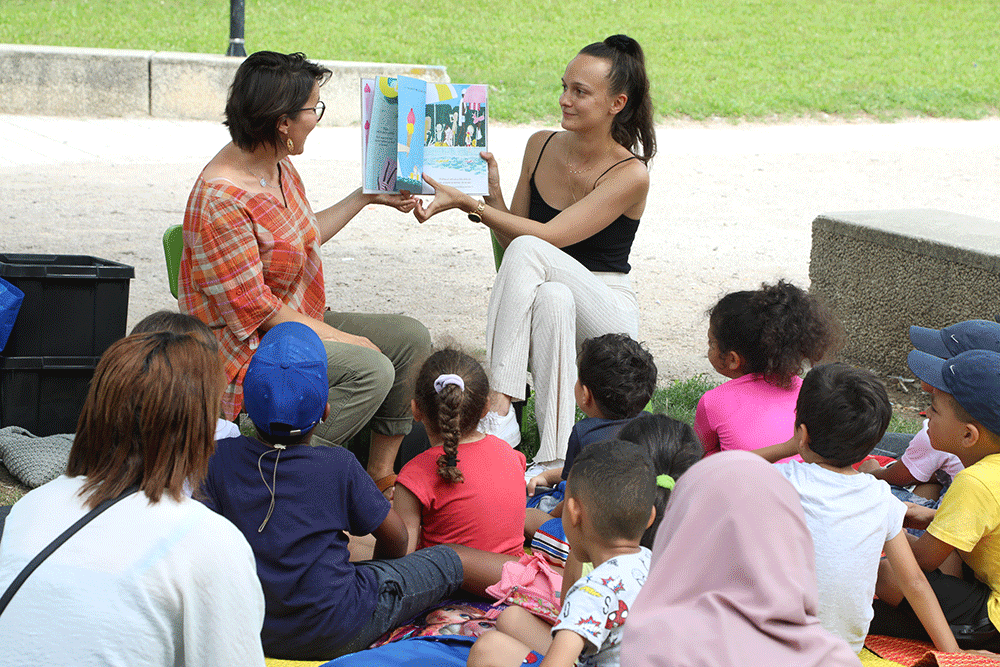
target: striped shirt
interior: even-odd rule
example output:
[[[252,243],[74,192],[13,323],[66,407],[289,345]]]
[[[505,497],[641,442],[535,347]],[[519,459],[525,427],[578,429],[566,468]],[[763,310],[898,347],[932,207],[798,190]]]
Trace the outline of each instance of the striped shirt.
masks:
[[[252,194],[228,182],[207,182],[200,175],[188,199],[183,225],[184,246],[179,275],[179,309],[206,322],[218,339],[229,384],[223,398],[223,414],[229,420],[235,419],[242,406],[242,382],[249,362],[259,343],[261,326],[278,312],[282,303],[311,318],[322,320],[325,309],[325,296],[318,224],[307,200],[301,178],[286,157],[279,164],[281,188],[288,206],[273,195],[265,193]]]

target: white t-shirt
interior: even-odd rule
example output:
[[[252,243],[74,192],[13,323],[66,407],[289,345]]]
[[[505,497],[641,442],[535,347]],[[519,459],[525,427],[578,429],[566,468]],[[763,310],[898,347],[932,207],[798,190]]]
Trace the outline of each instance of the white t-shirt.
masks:
[[[186,665],[265,665],[260,637],[265,603],[250,546],[235,526],[200,503],[187,498],[178,503],[166,496],[154,505],[141,492],[121,500],[75,533],[32,573],[11,600],[0,621],[0,644],[5,665],[92,665],[128,667]],[[61,476],[24,496],[13,506],[0,541],[0,592],[6,587],[32,558],[87,511],[77,494],[85,479]]]
[[[798,491],[814,544],[819,598],[818,617],[824,628],[845,640],[856,653],[861,651],[873,613],[872,605],[880,556],[885,543],[901,532],[906,506],[893,496],[887,483],[865,474],[845,475],[824,468],[815,463],[793,462],[774,464]]]
[[[928,420],[924,420],[923,427],[911,440],[901,458],[901,462],[915,479],[921,482],[927,482],[933,477],[937,470],[943,469],[952,479],[965,468],[956,455],[934,449],[929,439],[928,432]]]
[[[241,436],[241,432],[238,425],[236,423],[220,418],[217,421],[215,432],[215,439],[218,440]]]
[[[620,644],[629,609],[648,576],[651,551],[641,546],[638,553],[617,556],[606,561],[578,580],[568,591],[556,624],[552,629],[553,635],[560,630],[570,630],[584,638],[585,646],[578,664],[587,667],[618,667],[620,662]]]

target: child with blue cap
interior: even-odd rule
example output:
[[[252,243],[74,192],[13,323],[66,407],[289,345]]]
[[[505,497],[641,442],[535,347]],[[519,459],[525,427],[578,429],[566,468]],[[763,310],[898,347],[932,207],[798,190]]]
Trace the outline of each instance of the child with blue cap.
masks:
[[[944,493],[957,473],[964,467],[957,456],[933,448],[928,435],[928,420],[925,420],[922,428],[910,441],[901,457],[884,468],[874,459],[870,459],[861,464],[859,470],[870,474],[889,483],[895,496],[902,500],[937,509]],[[979,349],[1000,352],[1000,323],[987,320],[967,320],[938,330],[911,325],[909,333],[911,341],[917,349],[942,359],[950,358],[969,350]]]
[[[309,447],[312,430],[329,414],[326,350],[315,332],[298,322],[275,325],[263,338],[249,365],[243,385],[246,410],[257,429],[258,438],[242,436],[220,441],[210,465],[202,502],[234,523],[252,546],[265,598],[265,617],[261,635],[266,655],[293,660],[328,659],[365,648],[382,634],[455,591],[463,582],[463,562],[454,549],[438,545],[406,555],[407,531],[404,524],[352,453],[341,447]],[[360,536],[371,533],[376,537],[375,560],[356,563],[349,562],[348,534]]]
[[[943,330],[938,337],[919,332],[912,342],[934,353],[920,349],[909,352],[908,365],[932,397],[929,415],[928,434],[933,448],[955,454],[966,467],[955,478],[936,511],[921,509],[909,514],[911,521],[922,517],[927,530],[912,545],[913,554],[924,572],[961,647],[1000,650],[1000,459],[1000,352],[989,349],[969,349],[951,357],[956,345],[963,346],[962,337]],[[880,568],[873,631],[898,636],[920,636],[892,567],[883,562]],[[949,359],[934,354],[949,354]]]

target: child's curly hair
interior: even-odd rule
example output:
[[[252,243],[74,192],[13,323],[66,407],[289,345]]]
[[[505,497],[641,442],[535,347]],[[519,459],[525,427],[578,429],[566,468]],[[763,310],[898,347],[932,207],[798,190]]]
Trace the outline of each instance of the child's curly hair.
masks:
[[[801,372],[803,361],[807,359],[814,364],[823,359],[828,351],[841,345],[842,334],[840,324],[819,298],[784,280],[780,280],[774,285],[762,284],[760,290],[734,292],[726,295],[708,311],[710,322],[710,332],[717,342],[720,353],[737,352],[743,359],[742,372],[762,374],[768,382],[780,387],[788,387],[792,377]]]
[[[657,369],[652,356],[642,343],[635,341],[625,333],[613,333],[588,339],[583,342],[577,359],[579,382],[589,390],[605,418],[614,420],[630,418],[638,415],[649,402],[656,387]]]
[[[483,368],[475,359],[456,349],[446,348],[433,353],[423,364],[416,379],[414,398],[425,419],[425,425],[429,431],[442,436],[444,453],[437,459],[438,473],[442,478],[454,482],[464,482],[464,477],[458,467],[457,453],[459,440],[467,433],[475,430],[486,406],[489,394],[489,381]],[[435,381],[445,375],[456,375],[462,378],[464,389],[457,384],[442,384],[439,389],[435,387]]]

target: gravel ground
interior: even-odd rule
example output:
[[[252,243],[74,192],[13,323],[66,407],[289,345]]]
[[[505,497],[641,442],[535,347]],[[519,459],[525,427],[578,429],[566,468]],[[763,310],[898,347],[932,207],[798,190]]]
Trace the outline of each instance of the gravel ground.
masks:
[[[672,123],[658,127],[659,152],[652,165],[650,195],[632,253],[633,279],[642,311],[641,335],[655,355],[663,382],[711,370],[706,358],[706,311],[721,294],[783,277],[807,287],[811,221],[819,212],[931,207],[989,218],[996,217],[1000,160],[1000,119],[978,121],[910,121],[890,124],[807,121],[785,124]],[[167,226],[180,222],[189,188],[199,170],[228,138],[217,123],[138,119],[101,120],[0,116],[0,162],[6,174],[0,186],[7,213],[0,217],[0,248],[7,252],[87,254],[135,266],[129,305],[129,326],[156,309],[176,307],[167,287],[160,237]],[[437,340],[447,337],[474,351],[484,348],[485,313],[495,270],[487,230],[452,211],[419,226],[413,217],[371,206],[323,248],[328,303],[333,309],[410,314],[424,322]],[[311,136],[304,155],[295,160],[315,209],[328,206],[360,183],[358,129],[319,127]],[[491,127],[490,144],[498,158],[507,197],[512,193],[525,140],[537,127]]]
[[[651,167],[651,190],[632,253],[633,279],[642,311],[641,336],[655,355],[663,383],[713,371],[706,359],[706,310],[725,292],[783,278],[807,287],[811,221],[821,212],[854,210],[932,208],[995,219],[1000,165],[1000,119],[975,121],[916,120],[890,124],[812,120],[784,124],[672,123],[658,127],[659,152]],[[187,194],[198,171],[229,138],[218,123],[141,119],[82,119],[0,116],[0,195],[8,211],[0,216],[0,252],[91,255],[135,266],[129,301],[128,327],[156,309],[177,307],[168,290],[160,238],[165,227],[181,222]],[[371,206],[323,248],[328,304],[338,310],[405,313],[423,321],[438,341],[454,340],[470,351],[483,351],[486,310],[495,269],[487,230],[453,211],[420,225],[412,217]],[[310,137],[306,153],[295,160],[315,209],[328,206],[360,183],[358,128],[318,128]],[[526,137],[542,127],[491,127],[490,144],[499,161],[506,195],[512,194]]]

